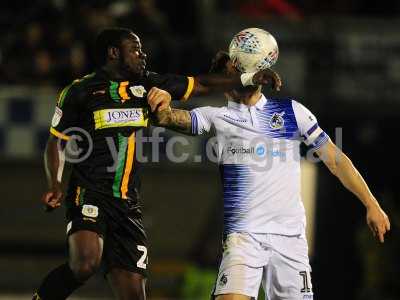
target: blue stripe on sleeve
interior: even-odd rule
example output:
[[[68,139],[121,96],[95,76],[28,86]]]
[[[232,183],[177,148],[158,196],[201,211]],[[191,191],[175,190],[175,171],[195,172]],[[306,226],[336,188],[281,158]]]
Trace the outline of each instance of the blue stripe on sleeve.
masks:
[[[198,135],[198,122],[196,114],[192,111],[190,111],[191,118],[192,132],[190,132],[194,135]]]
[[[314,150],[318,150],[322,146],[329,140],[329,136],[324,132],[322,132],[315,140],[312,144],[312,149]]]
[[[316,124],[315,122],[315,126],[314,124],[306,133],[307,138],[309,136],[319,127],[317,122]]]

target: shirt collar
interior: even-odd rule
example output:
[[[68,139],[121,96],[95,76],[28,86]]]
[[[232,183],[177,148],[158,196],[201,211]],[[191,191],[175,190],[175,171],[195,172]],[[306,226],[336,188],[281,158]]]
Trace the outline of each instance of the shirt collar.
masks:
[[[230,100],[229,102],[228,100],[228,108],[231,108],[236,109],[242,111],[246,111],[252,106],[248,106],[242,103],[238,103]],[[262,93],[260,98],[254,106],[257,110],[262,110],[265,105],[267,101],[267,100],[263,94]]]

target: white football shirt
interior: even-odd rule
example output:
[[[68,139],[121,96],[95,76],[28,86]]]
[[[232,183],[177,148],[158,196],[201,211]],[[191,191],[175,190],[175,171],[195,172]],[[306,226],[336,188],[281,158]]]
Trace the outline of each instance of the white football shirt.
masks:
[[[191,111],[192,127],[192,133],[196,135],[209,132],[213,126],[216,132],[215,150],[219,164],[223,186],[224,208],[224,235],[234,232],[269,233],[287,235],[299,235],[305,233],[305,214],[300,193],[300,143],[303,142],[313,150],[320,148],[330,138],[318,125],[317,120],[311,112],[301,104],[291,99],[268,99],[263,95],[254,107],[230,101],[226,107],[205,107],[197,108]]]

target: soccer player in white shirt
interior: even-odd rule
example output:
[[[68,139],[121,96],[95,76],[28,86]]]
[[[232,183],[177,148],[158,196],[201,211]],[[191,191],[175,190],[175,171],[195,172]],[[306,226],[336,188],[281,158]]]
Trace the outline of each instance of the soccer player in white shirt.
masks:
[[[199,135],[214,128],[217,139],[215,146],[222,176],[224,208],[224,250],[215,289],[213,293],[217,300],[244,300],[256,298],[262,283],[267,300],[285,299],[290,300],[313,299],[307,243],[305,236],[305,214],[300,194],[300,162],[299,147],[302,142],[309,146],[348,190],[352,192],[365,205],[367,223],[380,242],[384,242],[384,235],[390,228],[389,219],[378,203],[360,174],[346,155],[333,143],[329,137],[318,125],[316,117],[303,105],[292,99],[275,100],[262,95],[261,86],[244,88],[226,93],[228,104],[223,107],[201,107],[190,111],[174,109],[157,110],[155,124],[188,134]],[[220,53],[214,65],[228,73],[236,72],[228,56]],[[153,99],[154,90],[148,97],[149,103],[155,111],[157,104]]]

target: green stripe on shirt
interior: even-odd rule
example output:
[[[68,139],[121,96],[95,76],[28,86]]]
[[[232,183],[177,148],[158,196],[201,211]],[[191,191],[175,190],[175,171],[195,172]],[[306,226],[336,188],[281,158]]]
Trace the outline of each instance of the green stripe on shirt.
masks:
[[[87,79],[89,79],[95,76],[96,73],[94,72],[92,73],[87,75],[80,79],[76,79],[69,85],[64,88],[60,94],[58,101],[58,105],[61,109],[64,103],[65,98],[68,92],[73,85],[79,82],[81,82]]]
[[[120,97],[118,92],[119,84],[118,82],[110,81],[110,83],[109,92],[112,99],[116,102],[120,102]]]
[[[120,198],[121,197],[121,193],[120,189],[125,162],[128,142],[128,138],[119,133],[118,136],[118,158],[116,170],[114,180],[113,189],[113,193],[114,197]]]

